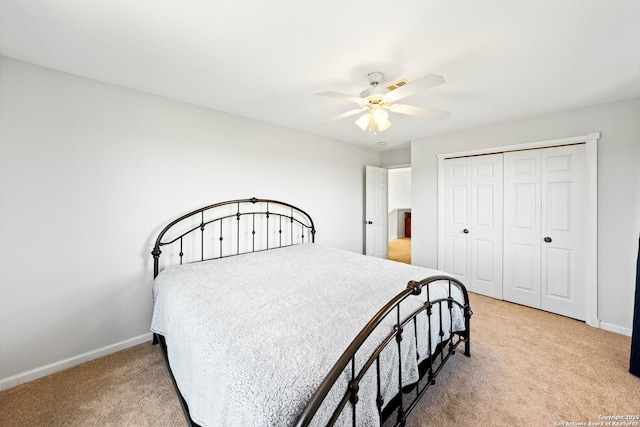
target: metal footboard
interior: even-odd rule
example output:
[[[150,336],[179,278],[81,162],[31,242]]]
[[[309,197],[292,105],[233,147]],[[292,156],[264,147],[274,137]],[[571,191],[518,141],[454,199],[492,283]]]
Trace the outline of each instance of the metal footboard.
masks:
[[[298,419],[296,425],[301,427],[309,425],[329,392],[340,378],[345,369],[351,369],[351,380],[346,387],[342,398],[327,425],[333,427],[347,405],[352,405],[352,426],[358,426],[356,406],[359,401],[360,383],[366,373],[375,366],[378,391],[377,404],[381,426],[384,421],[383,408],[385,404],[380,393],[380,353],[395,340],[398,353],[398,384],[397,407],[392,408],[396,413],[395,426],[405,426],[407,416],[430,386],[435,383],[435,379],[446,362],[461,342],[465,343],[464,355],[470,356],[470,320],[472,313],[469,304],[468,294],[464,285],[454,278],[447,276],[433,276],[420,281],[411,281],[406,288],[380,310],[362,330],[345,351],[316,391]],[[421,385],[421,380],[410,386],[403,386],[401,345],[404,335],[412,331],[415,339],[428,339],[429,355],[421,370],[428,380]],[[362,345],[372,333],[388,316],[395,316],[395,326],[369,357],[360,369],[356,370],[356,356]],[[416,297],[422,294],[424,288],[426,295],[424,305],[403,319],[400,313],[400,306],[406,299]],[[448,281],[448,297],[430,300],[429,285],[441,281]],[[454,305],[463,310],[465,325],[465,331],[453,331],[453,309]],[[428,332],[426,337],[420,337],[417,325],[417,315],[424,312],[428,316]],[[449,316],[449,338],[444,340],[445,333],[442,328],[444,314]],[[439,317],[436,330],[432,326],[432,318],[434,307],[438,307],[437,313]],[[456,300],[452,295],[452,288],[457,288],[462,296],[463,301]],[[438,349],[432,349],[432,336],[435,332],[438,337]],[[407,395],[411,396],[406,403],[404,399]]]

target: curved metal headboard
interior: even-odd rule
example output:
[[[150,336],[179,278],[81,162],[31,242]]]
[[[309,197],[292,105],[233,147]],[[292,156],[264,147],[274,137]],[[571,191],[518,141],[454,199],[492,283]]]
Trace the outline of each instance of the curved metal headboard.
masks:
[[[154,259],[154,280],[159,273],[159,259],[162,252],[160,247],[180,243],[179,263],[182,264],[185,255],[183,245],[185,239],[192,239],[199,237],[200,257],[188,262],[195,262],[294,245],[305,243],[305,235],[308,243],[315,243],[315,227],[312,219],[306,212],[290,204],[274,200],[254,198],[241,199],[222,202],[203,207],[188,213],[169,223],[159,234],[151,254]],[[224,252],[223,241],[236,238],[236,250]],[[235,235],[223,236],[225,224],[228,230],[235,227]],[[211,237],[205,237],[205,232],[217,225],[218,229],[211,233]],[[240,248],[242,238],[251,242],[250,246]],[[240,219],[244,217],[251,220],[243,224]],[[218,241],[219,249],[214,249],[214,240]],[[170,235],[164,240],[169,231],[174,231],[176,235]],[[270,240],[270,236],[276,233],[275,237]],[[216,210],[222,213],[216,215]]]

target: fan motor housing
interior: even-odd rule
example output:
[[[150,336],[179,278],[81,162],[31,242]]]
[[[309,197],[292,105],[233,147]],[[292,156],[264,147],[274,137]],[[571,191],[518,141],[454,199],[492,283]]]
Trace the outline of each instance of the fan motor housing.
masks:
[[[360,95],[363,98],[367,98],[373,96],[383,96],[391,90],[379,84],[384,80],[384,73],[375,71],[368,74],[369,79],[369,83],[371,87],[361,92]]]

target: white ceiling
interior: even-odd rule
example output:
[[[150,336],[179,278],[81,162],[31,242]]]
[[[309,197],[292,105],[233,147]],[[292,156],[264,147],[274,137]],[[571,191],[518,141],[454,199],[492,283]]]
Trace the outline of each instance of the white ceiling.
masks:
[[[334,139],[385,150],[405,147],[411,139],[640,96],[640,0],[404,0],[392,1],[370,0],[227,0],[0,0],[0,54],[54,69]],[[326,90],[356,95],[368,87],[367,72],[382,71],[390,82],[400,78],[415,79],[431,73],[442,75],[448,83],[403,99],[403,103],[449,111],[452,116],[443,122],[391,113],[392,127],[374,138],[353,125],[357,116],[327,123],[329,118],[355,108],[350,102],[313,95]],[[386,140],[386,147],[375,144]]]

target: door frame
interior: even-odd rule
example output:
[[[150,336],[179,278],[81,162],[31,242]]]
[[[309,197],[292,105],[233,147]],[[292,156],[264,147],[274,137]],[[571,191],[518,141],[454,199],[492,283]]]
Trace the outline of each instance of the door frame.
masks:
[[[585,273],[586,297],[586,323],[591,326],[601,328],[600,321],[598,314],[598,290],[597,267],[597,143],[600,137],[600,131],[589,134],[558,139],[484,148],[458,152],[444,153],[437,154],[438,166],[438,202],[437,206],[438,214],[438,268],[442,269],[444,265],[444,179],[444,160],[449,158],[464,157],[512,151],[543,148],[584,143],[586,144],[586,195],[587,202],[586,217],[586,269]]]

